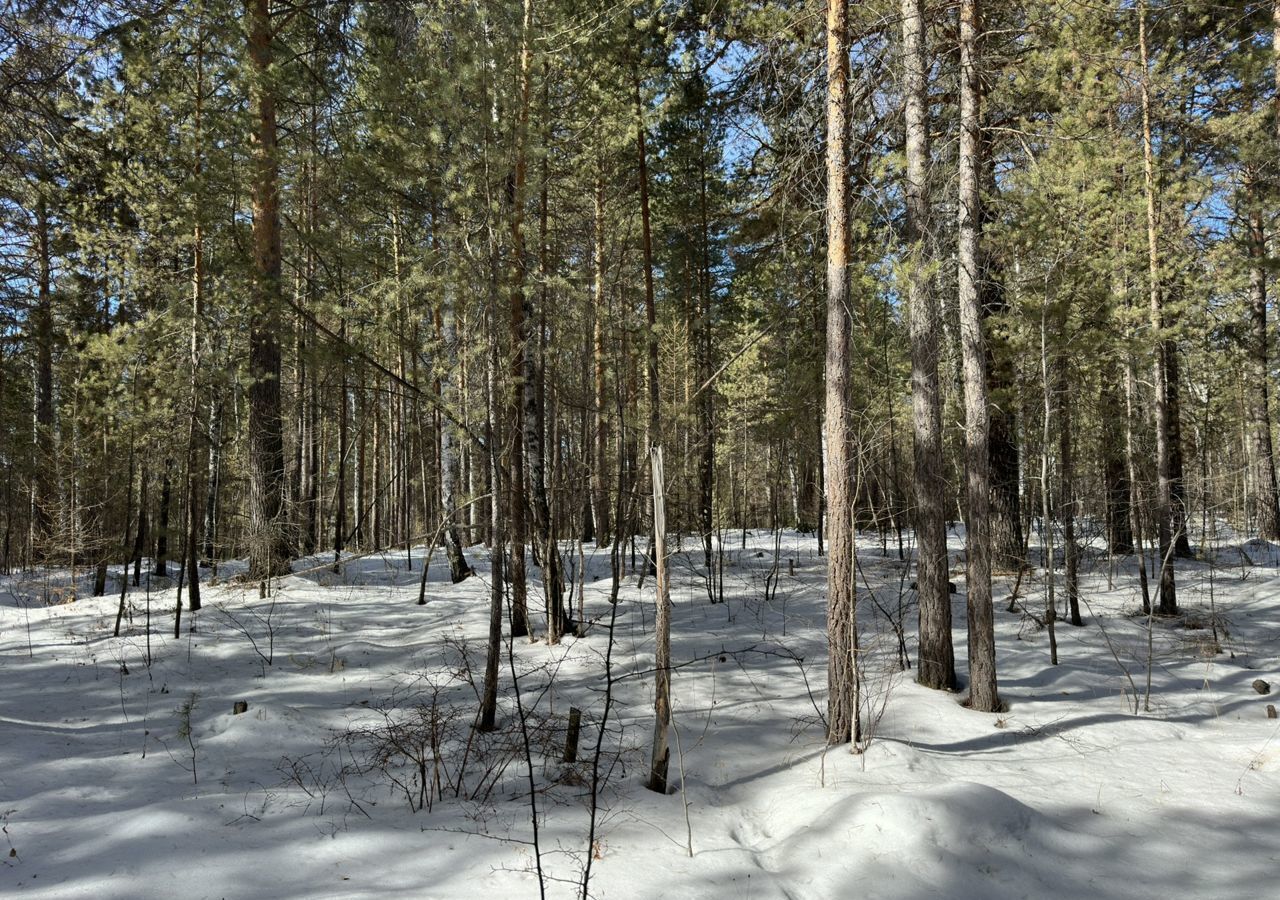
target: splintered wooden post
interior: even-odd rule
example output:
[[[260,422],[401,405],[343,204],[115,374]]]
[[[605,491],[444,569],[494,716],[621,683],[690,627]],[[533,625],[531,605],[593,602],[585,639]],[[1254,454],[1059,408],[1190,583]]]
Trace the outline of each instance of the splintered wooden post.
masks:
[[[577,761],[577,757],[580,729],[581,711],[577,708],[571,708],[569,714],[569,721],[563,757],[563,762],[570,763]]]
[[[663,458],[661,448],[655,445],[651,452],[656,573],[655,662],[655,717],[651,767],[647,787],[652,791],[666,794],[669,757],[668,730],[670,719],[670,604],[665,546],[665,514]]]

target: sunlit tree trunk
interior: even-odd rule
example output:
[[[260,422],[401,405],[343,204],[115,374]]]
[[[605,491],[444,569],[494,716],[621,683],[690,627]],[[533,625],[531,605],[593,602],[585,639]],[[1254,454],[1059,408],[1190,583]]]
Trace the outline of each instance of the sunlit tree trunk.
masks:
[[[828,557],[827,596],[828,670],[827,741],[831,744],[859,741],[859,715],[855,563],[854,551],[851,440],[849,401],[849,356],[851,344],[851,321],[848,268],[850,259],[848,145],[850,129],[849,119],[848,0],[828,0],[826,36],[827,92],[826,96],[827,248],[827,304],[824,423]]]

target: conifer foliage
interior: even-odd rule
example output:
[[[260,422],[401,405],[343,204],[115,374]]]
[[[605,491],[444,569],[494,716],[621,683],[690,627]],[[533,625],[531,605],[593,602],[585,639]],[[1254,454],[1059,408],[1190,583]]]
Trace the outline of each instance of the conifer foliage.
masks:
[[[443,546],[455,583],[472,576],[465,549],[487,544],[495,570],[493,631],[559,642],[579,634],[570,549],[577,541],[607,547],[616,579],[649,574],[653,550],[687,537],[700,551],[706,604],[724,600],[724,548],[732,530],[785,527],[814,532],[828,561],[829,741],[859,743],[862,733],[857,546],[870,535],[915,566],[921,684],[965,692],[974,709],[1000,710],[993,621],[1004,578],[1061,559],[1068,621],[1083,626],[1076,571],[1085,540],[1140,558],[1157,614],[1177,615],[1179,560],[1201,551],[1208,521],[1271,541],[1280,538],[1275,426],[1274,233],[1280,182],[1280,39],[1270,6],[1247,4],[1228,20],[1198,0],[1099,3],[761,0],[219,1],[12,2],[0,6],[0,568],[69,566],[105,574],[109,565],[182,573],[193,608],[212,567],[243,558],[255,582],[285,574],[302,558],[337,567],[353,553]],[[950,591],[965,593],[968,665],[956,671]],[[654,535],[654,458],[664,473],[665,535]],[[964,557],[947,551],[947,528],[963,529]]]

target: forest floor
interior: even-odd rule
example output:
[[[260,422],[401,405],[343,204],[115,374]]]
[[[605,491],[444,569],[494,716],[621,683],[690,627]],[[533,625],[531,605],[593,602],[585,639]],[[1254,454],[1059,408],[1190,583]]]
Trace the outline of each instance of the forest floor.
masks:
[[[121,583],[113,570],[110,597],[70,601],[68,572],[0,579],[0,895],[58,898],[538,897],[540,857],[547,896],[580,896],[593,780],[600,789],[589,893],[600,898],[1057,898],[1280,897],[1280,728],[1251,682],[1280,680],[1280,548],[1255,541],[1177,563],[1182,617],[1151,621],[1142,615],[1134,558],[1119,565],[1086,546],[1081,578],[1086,626],[1057,625],[1060,665],[1050,666],[1048,636],[1030,614],[1005,611],[1014,578],[996,578],[997,644],[1003,714],[968,712],[957,695],[921,689],[899,665],[897,620],[915,657],[913,576],[875,534],[861,537],[860,613],[866,657],[867,751],[825,747],[825,569],[812,535],[726,535],[723,603],[708,602],[700,551],[689,540],[674,557],[672,794],[660,796],[644,789],[652,730],[653,582],[625,578],[615,611],[612,703],[601,740],[611,608],[608,549],[584,548],[587,635],[554,647],[518,640],[501,667],[499,730],[473,732],[488,616],[488,564],[481,547],[468,552],[479,575],[453,587],[438,553],[423,606],[416,605],[422,551],[353,559],[338,576],[303,559],[265,601],[226,564],[198,614],[187,614],[173,639],[173,585],[129,591],[122,638],[112,637]],[[951,534],[957,666],[964,680],[966,652],[960,535]],[[583,711],[579,760],[561,762],[570,707]],[[1042,571],[1022,581],[1026,610],[1042,615],[1045,585]],[[530,767],[540,829],[535,855],[530,816]],[[533,580],[530,605],[541,630],[541,584]],[[766,597],[777,546],[777,590]]]

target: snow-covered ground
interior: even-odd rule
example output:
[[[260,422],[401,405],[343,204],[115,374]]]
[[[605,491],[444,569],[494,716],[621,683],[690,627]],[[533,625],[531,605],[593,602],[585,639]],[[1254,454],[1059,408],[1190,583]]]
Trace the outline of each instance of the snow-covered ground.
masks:
[[[600,787],[590,895],[605,898],[1280,898],[1280,728],[1251,682],[1280,680],[1280,549],[1263,544],[1219,548],[1214,562],[1179,563],[1181,619],[1153,622],[1141,616],[1134,562],[1114,569],[1104,554],[1088,550],[1082,577],[1087,627],[1057,626],[1061,665],[1050,667],[1047,635],[1029,615],[1004,611],[1013,578],[996,579],[998,659],[1004,714],[965,711],[959,696],[922,689],[899,667],[893,618],[903,617],[908,654],[915,657],[912,574],[870,534],[861,539],[861,603],[870,745],[863,755],[825,746],[824,563],[811,536],[781,535],[776,594],[765,598],[775,539],[762,532],[726,537],[725,604],[708,603],[700,554],[689,540],[674,558],[672,795],[644,789],[652,721],[653,589],[627,577],[616,610],[612,705],[602,739],[610,613],[608,550],[585,549],[587,635],[555,647],[519,640],[502,666],[499,730],[473,732],[487,630],[488,564],[480,547],[469,554],[479,576],[453,587],[437,554],[424,607],[416,605],[421,548],[406,572],[404,552],[350,561],[340,576],[302,560],[265,601],[229,567],[173,638],[174,589],[152,582],[148,643],[146,591],[130,590],[122,638],[112,636],[119,595],[59,604],[68,575],[19,575],[0,581],[0,895],[63,898],[537,897],[529,762],[547,896],[580,896],[593,780]],[[583,710],[578,762],[561,762],[570,707]],[[963,576],[955,574],[956,654],[965,678]],[[1022,584],[1027,609],[1040,615],[1044,585],[1040,574]],[[541,585],[534,581],[530,604],[541,627]],[[519,674],[520,708],[512,690],[512,667]]]

